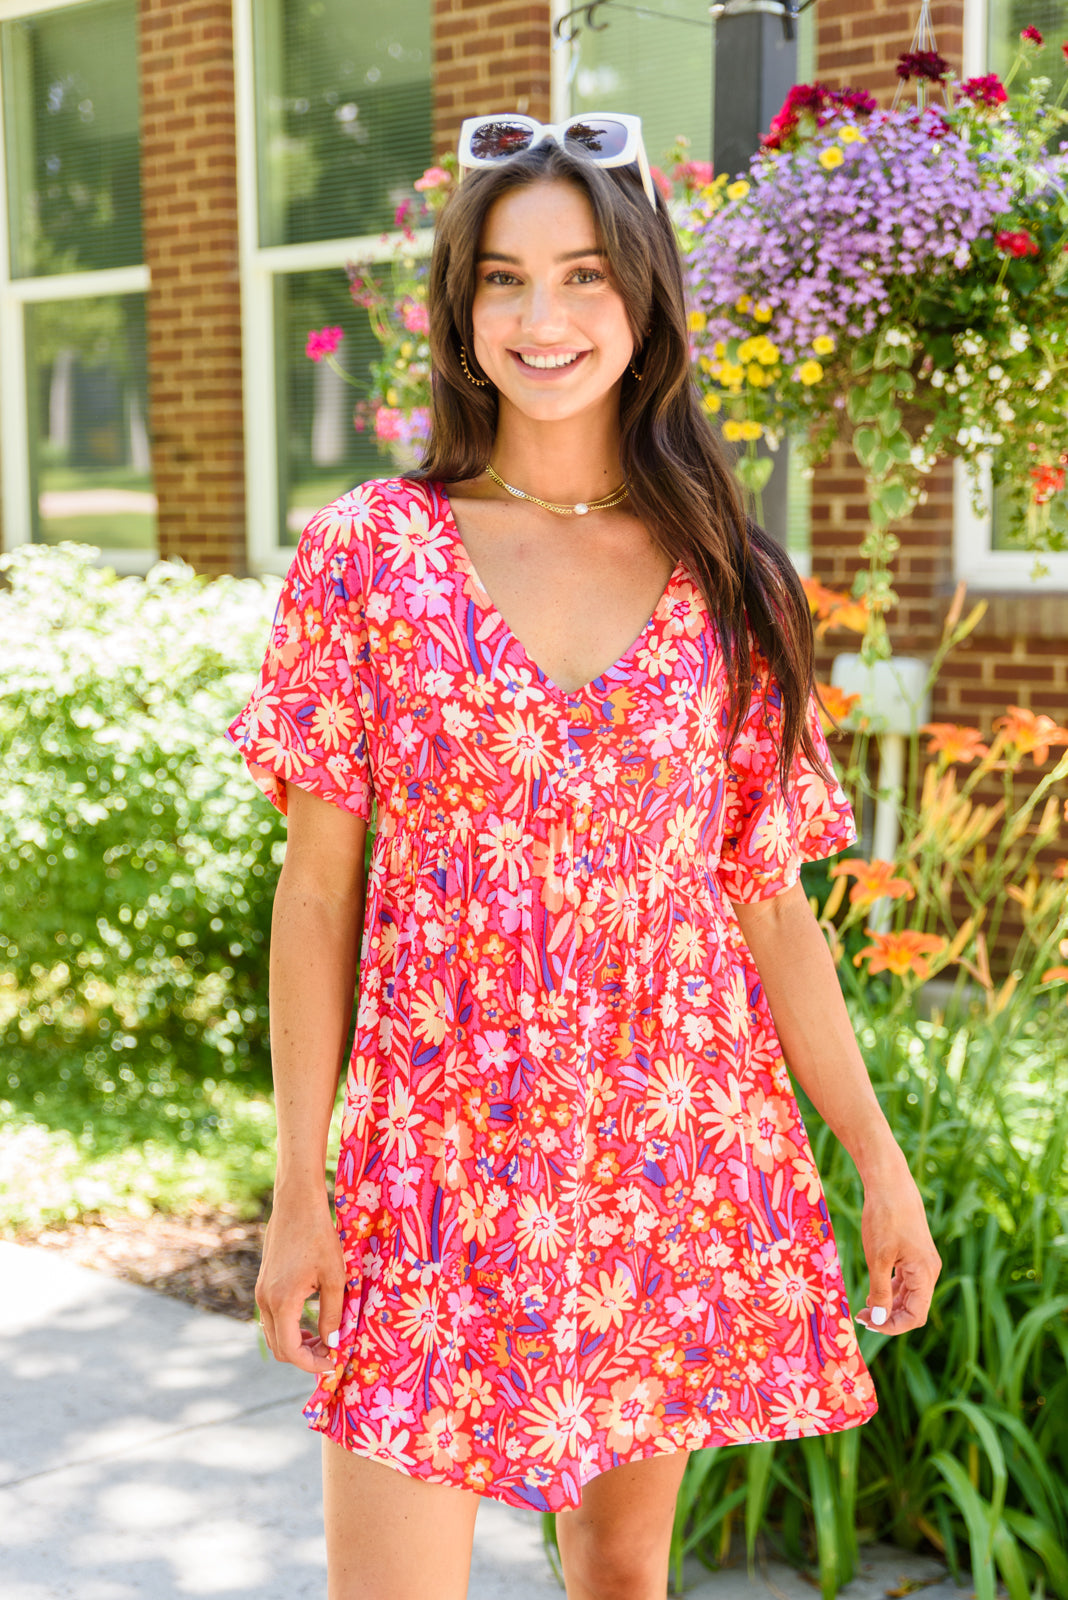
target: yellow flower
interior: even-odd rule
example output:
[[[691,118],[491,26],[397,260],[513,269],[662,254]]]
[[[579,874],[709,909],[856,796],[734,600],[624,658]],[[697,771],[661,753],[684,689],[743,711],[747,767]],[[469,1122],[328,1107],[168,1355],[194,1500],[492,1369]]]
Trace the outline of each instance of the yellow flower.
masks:
[[[757,322],[766,323],[773,319],[773,310],[766,302],[760,302],[756,304],[753,312],[754,318]]]
[[[755,355],[756,339],[746,339],[739,344],[737,352],[737,358],[738,362],[744,365]]]
[[[867,142],[867,138],[854,127],[850,125],[846,125],[839,131],[838,136],[839,141],[844,144],[850,144],[856,142]]]
[[[844,159],[843,153],[839,145],[831,145],[819,152],[818,161],[823,168],[829,171],[841,165]]]
[[[771,380],[764,367],[755,360],[748,365],[746,374],[748,383],[754,387],[767,387]]]
[[[689,331],[698,333],[703,332],[707,323],[707,318],[704,312],[695,310],[690,312],[688,320]]]
[[[816,355],[827,355],[832,353],[835,349],[835,341],[831,336],[823,334],[818,336],[814,339],[812,348]]]
[[[713,346],[713,356],[717,359],[722,360],[726,354],[726,346],[723,340],[716,340]]]
[[[756,358],[762,365],[771,366],[778,360],[779,353],[777,347],[765,335],[761,335],[754,342],[755,347],[754,352]]]
[[[707,374],[712,373],[713,364],[710,358],[706,355],[702,354],[698,359],[698,365],[699,369]]]
[[[726,193],[729,200],[734,201],[741,200],[748,194],[750,187],[749,183],[743,179],[739,179],[728,185]]]
[[[742,382],[745,375],[744,368],[737,364],[723,361],[719,376],[721,382],[724,386],[731,387]]]
[[[764,434],[763,426],[755,420],[745,420],[738,425],[740,430],[739,435],[740,439],[747,441],[759,439]]]
[[[391,407],[396,407],[399,402],[399,397],[397,391],[391,388],[386,392],[386,403]]]
[[[709,393],[704,396],[703,402],[704,406],[710,413],[715,414],[720,411],[722,402],[719,396],[713,393]]]
[[[735,301],[735,309],[740,313],[744,314],[749,312],[753,304],[752,297],[747,294],[744,294]]]
[[[801,365],[797,371],[796,376],[801,383],[806,386],[811,386],[819,382],[823,375],[824,369],[820,362],[813,360],[808,360]]]
[[[732,419],[725,421],[722,427],[723,437],[730,442],[737,442],[741,440],[743,424]]]

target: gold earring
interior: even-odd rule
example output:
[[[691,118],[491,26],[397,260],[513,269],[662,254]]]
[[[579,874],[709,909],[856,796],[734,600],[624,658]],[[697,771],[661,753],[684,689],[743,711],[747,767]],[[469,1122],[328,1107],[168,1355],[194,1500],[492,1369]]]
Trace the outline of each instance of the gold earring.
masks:
[[[643,374],[636,369],[632,358],[629,364],[629,367],[636,381],[641,382]]]
[[[465,347],[461,345],[460,350],[460,361],[465,375],[471,384],[480,387],[488,386],[489,380],[476,378],[470,370],[467,361]]]

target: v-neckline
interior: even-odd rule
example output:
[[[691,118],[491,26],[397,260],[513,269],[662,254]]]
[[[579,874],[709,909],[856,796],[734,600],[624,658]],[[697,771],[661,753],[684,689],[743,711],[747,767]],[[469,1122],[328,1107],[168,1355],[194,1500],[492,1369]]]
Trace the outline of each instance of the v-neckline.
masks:
[[[566,701],[580,699],[611,674],[618,672],[629,660],[660,620],[662,611],[671,597],[677,580],[685,572],[682,561],[677,562],[648,620],[633,641],[619,657],[593,678],[576,690],[567,690],[555,682],[540,666],[498,609],[476,569],[463,541],[449,495],[441,482],[434,485],[444,508],[443,522],[452,540],[454,555],[472,580],[482,598],[480,609],[497,623],[526,662],[534,671],[544,686]]]

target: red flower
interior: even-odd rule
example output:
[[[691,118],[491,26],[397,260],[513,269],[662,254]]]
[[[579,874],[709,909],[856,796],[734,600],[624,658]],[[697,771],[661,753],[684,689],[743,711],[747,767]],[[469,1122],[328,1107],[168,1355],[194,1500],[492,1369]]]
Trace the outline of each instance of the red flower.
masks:
[[[905,81],[915,78],[928,80],[935,83],[943,82],[949,69],[949,63],[936,51],[904,52],[899,56],[896,70],[898,77]]]
[[[1062,53],[1068,62],[1068,43],[1063,43],[1061,47]]]
[[[991,107],[1004,103],[1009,99],[1003,84],[995,73],[967,79],[960,86],[959,93],[973,102]]]
[[[1040,47],[1044,44],[1043,36],[1038,28],[1031,24],[1023,29],[1020,36],[1021,41],[1033,43],[1036,47]]]
[[[1033,483],[1032,500],[1035,505],[1047,504],[1054,494],[1064,490],[1066,475],[1064,467],[1039,466],[1029,469]]]
[[[1039,245],[1026,230],[1008,231],[1004,230],[996,233],[995,242],[998,249],[1002,250],[1016,258],[1020,258],[1039,254]]]

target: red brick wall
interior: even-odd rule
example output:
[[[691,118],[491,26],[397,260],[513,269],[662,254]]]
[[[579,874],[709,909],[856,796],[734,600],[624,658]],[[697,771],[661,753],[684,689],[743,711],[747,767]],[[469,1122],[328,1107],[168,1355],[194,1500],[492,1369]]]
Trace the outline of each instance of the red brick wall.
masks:
[[[145,258],[152,277],[148,300],[148,352],[153,463],[159,506],[160,555],[180,555],[205,572],[245,571],[246,550],[232,14],[231,0],[141,0],[139,21],[142,116],[142,185]]]
[[[502,110],[521,111],[541,120],[548,120],[550,108],[550,5],[544,0],[433,0],[434,107],[435,148],[440,154],[455,147],[460,124],[465,116]]]

